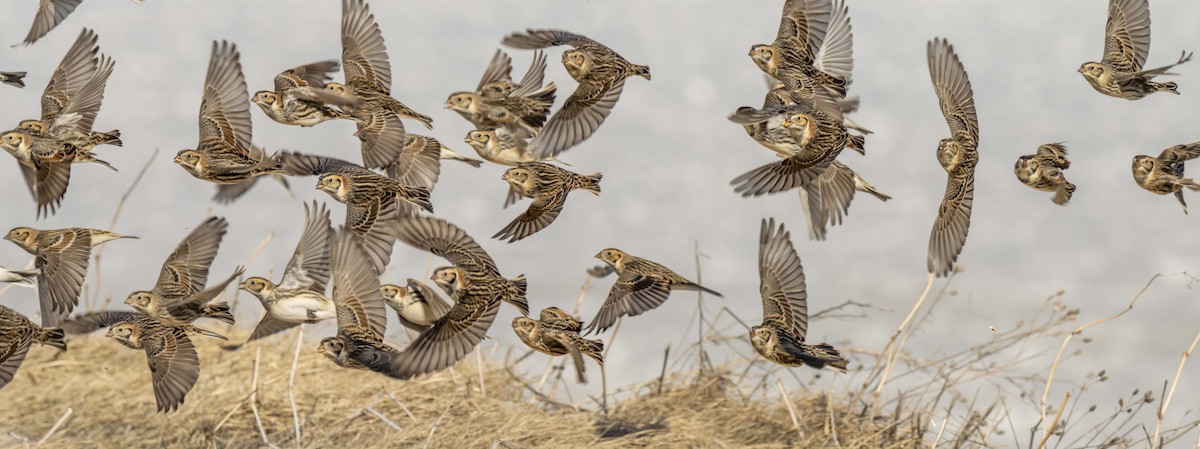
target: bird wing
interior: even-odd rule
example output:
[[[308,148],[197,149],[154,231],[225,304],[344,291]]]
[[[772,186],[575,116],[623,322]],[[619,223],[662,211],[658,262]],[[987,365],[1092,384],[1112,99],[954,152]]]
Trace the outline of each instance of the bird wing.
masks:
[[[833,75],[849,82],[853,66],[853,34],[849,16],[848,9],[843,0],[834,0],[827,33],[815,57],[814,67],[828,74]]]
[[[601,79],[590,73],[578,85],[575,91],[567,99],[558,112],[552,116],[541,131],[529,142],[529,149],[537,160],[547,159],[589,138],[604,121],[619,99],[625,82],[624,78],[612,79]]]
[[[287,266],[279,288],[290,290],[304,289],[324,293],[330,278],[330,244],[332,233],[330,214],[323,203],[319,205],[314,201],[311,208],[305,203],[305,226],[294,253]]]
[[[477,93],[481,92],[485,85],[499,81],[511,81],[511,58],[503,50],[497,49],[493,57],[485,70],[475,91]]]
[[[67,17],[83,0],[40,0],[38,10],[35,16],[34,21],[27,35],[22,43],[28,45],[35,43],[40,38],[53,29]]]
[[[21,165],[22,172],[37,204],[37,215],[40,217],[54,214],[66,193],[69,183],[71,172],[71,163],[49,163],[47,164],[38,164],[37,170]]]
[[[398,163],[404,151],[406,140],[406,130],[399,116],[394,111],[383,109],[376,109],[371,114],[369,119],[364,122],[357,123],[357,134],[361,139],[361,149],[364,165],[370,167],[389,168]]]
[[[92,243],[90,232],[82,228],[72,231],[51,233],[45,236],[38,254],[36,264],[41,273],[38,277],[38,289],[43,325],[54,326],[60,321],[59,317],[68,313],[78,304],[78,299],[88,269]]]
[[[627,271],[619,276],[610,291],[608,296],[593,319],[586,326],[584,331],[590,331],[602,332],[613,325],[621,316],[635,316],[659,306],[667,299],[670,293],[669,284],[662,277],[653,277],[636,274]]]
[[[965,243],[969,229],[974,191],[973,173],[964,178],[949,176],[945,196],[939,208],[939,212],[932,229],[929,245],[928,260],[928,270],[938,276],[946,276],[953,270],[953,266]]]
[[[1150,37],[1150,16],[1148,0],[1110,0],[1105,33],[1105,46],[1102,63],[1123,72],[1137,72],[1141,71],[1149,51]]]
[[[509,243],[523,239],[549,226],[561,212],[565,203],[567,192],[558,191],[548,195],[537,195],[526,210],[492,237],[502,240],[507,239]]]
[[[777,228],[773,219],[763,220],[760,233],[759,250],[760,293],[762,300],[764,323],[773,325],[780,329],[786,329],[795,337],[802,341],[806,336],[808,324],[808,312],[805,274],[799,257],[790,238],[790,234],[781,222]]]
[[[99,311],[95,312],[90,312],[65,320],[60,324],[60,328],[67,334],[86,334],[103,328],[107,328],[119,322],[124,322],[144,316],[140,312],[128,311]]]
[[[51,123],[59,114],[70,103],[93,76],[96,71],[98,64],[97,54],[99,50],[97,43],[97,36],[92,30],[85,28],[59,64],[47,85],[41,99],[41,107],[42,111],[41,120]],[[47,4],[66,3],[70,2],[55,2],[43,0],[42,7],[39,11],[39,17],[46,10]],[[76,5],[82,0],[75,0]],[[69,9],[75,9],[73,4]]]
[[[385,169],[389,177],[397,181],[402,185],[420,187],[432,191],[436,185],[440,174],[440,158],[442,145],[436,138],[410,134],[404,137],[405,142],[404,147],[397,160]]]
[[[387,319],[385,305],[380,289],[379,274],[368,257],[366,251],[354,234],[342,229],[334,237],[331,246],[333,298],[337,313],[338,329],[356,328],[369,329],[379,335],[384,335]]]
[[[13,378],[24,360],[32,341],[29,332],[25,332],[19,336],[19,339],[6,339],[0,343],[0,388],[6,386]]]
[[[493,259],[472,237],[459,227],[442,219],[429,216],[414,216],[401,218],[397,233],[397,238],[414,247],[428,251],[447,260],[456,267],[473,276],[501,276]]]
[[[181,328],[162,328],[151,336],[143,335],[142,340],[152,377],[153,389],[155,394],[158,411],[163,412],[171,411],[183,403],[185,397],[195,384],[199,376],[200,368],[198,355],[190,339]]]
[[[564,30],[548,29],[527,29],[522,33],[514,33],[504,38],[501,43],[507,46],[518,49],[538,49],[563,45],[569,45],[574,47],[587,46],[594,46],[608,50],[605,46],[587,37]]]
[[[341,38],[343,50],[342,61],[346,84],[356,87],[364,87],[389,95],[392,82],[390,64],[382,34],[365,0],[343,0]]]
[[[830,0],[786,0],[784,6],[775,45],[794,55],[803,58],[800,62],[810,65],[814,63],[814,57],[825,41],[831,18],[833,8]]]
[[[286,70],[278,75],[274,78],[274,88],[276,92],[281,92],[296,88],[305,87],[323,87],[331,78],[330,73],[339,70],[341,64],[337,61],[331,60],[326,60],[307,64]]]
[[[934,88],[938,98],[941,110],[954,137],[969,147],[974,148],[978,143],[979,125],[974,102],[972,88],[966,71],[950,43],[946,39],[939,38],[930,41],[927,47],[928,64]]]
[[[223,238],[227,231],[228,223],[223,217],[210,217],[185,237],[163,263],[160,275],[152,290],[167,299],[169,297],[180,298],[192,295],[201,291],[205,287],[210,266],[215,258]]]
[[[199,128],[200,144],[199,151],[239,151],[245,156],[251,146],[251,123],[248,92],[240,62],[240,55],[235,44],[226,41],[214,42],[199,113]],[[218,147],[213,142],[220,142]]]
[[[454,305],[446,314],[418,336],[401,354],[383,354],[379,359],[368,365],[370,369],[392,377],[406,378],[447,368],[463,358],[479,344],[494,321],[501,302],[478,298],[465,298]]]

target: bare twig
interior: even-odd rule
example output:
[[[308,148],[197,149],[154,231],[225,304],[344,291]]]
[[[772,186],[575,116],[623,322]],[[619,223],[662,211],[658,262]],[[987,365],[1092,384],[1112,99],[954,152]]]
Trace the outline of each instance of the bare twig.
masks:
[[[288,384],[288,395],[293,417],[293,422],[295,430],[295,445],[297,448],[301,447],[301,424],[298,411],[295,400],[294,391],[294,385],[296,369],[303,341],[303,326],[297,326],[297,335],[296,346],[290,372]]]
[[[1183,369],[1190,355],[1200,341],[1200,334],[1198,334],[1187,350],[1183,353],[1175,376],[1169,391],[1165,396],[1161,403],[1158,411],[1154,435],[1152,442],[1152,447],[1157,448],[1162,448],[1162,442],[1160,442],[1162,426],[1167,408],[1170,403],[1179,381]]]
[[[785,405],[789,413],[792,422],[800,439],[804,439],[804,435],[795,406],[792,402],[789,394],[781,380],[776,379],[776,385],[779,390]]]
[[[260,416],[257,405],[258,380],[259,372],[261,349],[261,345],[256,345],[255,357],[253,365],[253,370],[251,386],[252,390],[249,399],[251,408],[260,437],[263,442],[272,448],[276,447],[269,439],[267,435]]]
[[[1063,400],[1053,420],[1050,425],[1046,427],[1046,431],[1036,449],[1043,449],[1045,446],[1050,436],[1051,436],[1058,425],[1063,411],[1066,407],[1067,403],[1071,396],[1071,392],[1066,392]]]
[[[435,421],[432,425],[428,436],[423,446],[423,449],[427,449],[428,448],[437,429],[439,425],[442,420],[450,410],[450,406],[448,406]]]
[[[73,415],[73,407],[68,407],[64,413],[53,425],[41,439],[39,439],[35,446],[39,446],[43,444],[57,432],[61,426],[65,424],[67,420]]]
[[[383,415],[372,407],[366,407],[365,411],[379,419],[386,424],[399,432],[403,432],[403,429],[397,424]]]

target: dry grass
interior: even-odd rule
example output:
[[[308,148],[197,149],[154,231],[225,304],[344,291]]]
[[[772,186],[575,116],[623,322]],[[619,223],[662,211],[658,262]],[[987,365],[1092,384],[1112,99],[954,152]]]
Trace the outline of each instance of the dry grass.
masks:
[[[1166,413],[1153,391],[1139,390],[1120,398],[1092,398],[1094,387],[1108,379],[1103,370],[1079,379],[1050,380],[1052,367],[1088,362],[1081,352],[1089,339],[1075,320],[1081,313],[1067,306],[1061,293],[1047,297],[1041,310],[1012,329],[997,331],[990,340],[967,347],[948,346],[933,354],[915,354],[904,343],[932,322],[939,304],[955,294],[945,285],[915,307],[884,350],[848,349],[855,368],[847,375],[777,367],[755,356],[744,341],[745,321],[724,308],[693,315],[698,334],[687,328],[684,340],[664,354],[662,377],[587,397],[575,397],[565,388],[563,370],[541,366],[544,356],[529,357],[526,349],[485,342],[478,357],[469,357],[453,369],[409,381],[396,381],[370,372],[342,370],[315,353],[316,342],[307,340],[294,361],[295,332],[235,351],[224,351],[212,339],[199,340],[203,374],[180,411],[156,415],[143,355],[95,335],[71,339],[67,354],[36,347],[12,383],[0,392],[0,447],[44,446],[73,448],[114,447],[495,447],[736,447],[951,448],[1008,447],[1039,448],[1133,448],[1192,444],[1199,422],[1188,412]],[[834,316],[860,316],[864,305],[849,302],[814,314],[814,321]],[[1183,360],[1171,386],[1162,396],[1193,394],[1197,386],[1179,378]],[[706,350],[732,353],[724,362],[713,363]],[[1070,348],[1054,357],[1054,348]],[[593,367],[592,382],[601,380]],[[1048,391],[1050,405],[1040,399]]]

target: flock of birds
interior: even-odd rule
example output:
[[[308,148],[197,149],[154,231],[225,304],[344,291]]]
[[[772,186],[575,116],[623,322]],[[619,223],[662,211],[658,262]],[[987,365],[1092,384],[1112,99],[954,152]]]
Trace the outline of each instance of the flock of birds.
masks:
[[[657,263],[610,247],[595,255],[606,265],[588,271],[597,277],[618,274],[607,298],[588,324],[552,306],[531,317],[525,275],[508,278],[478,242],[458,226],[434,216],[430,193],[439,178],[441,159],[483,164],[453,151],[435,139],[406,132],[405,119],[432,129],[432,120],[392,96],[389,59],[379,27],[364,0],[342,0],[342,59],[301,65],[276,75],[273,89],[249,95],[235,44],[214,41],[200,107],[198,145],[178,152],[173,161],[193,177],[217,185],[216,202],[233,202],[262,178],[317,177],[316,187],[346,206],[344,225],[335,229],[325,204],[304,204],[304,230],[279,282],[254,275],[238,285],[259,299],[265,313],[247,341],[257,340],[306,323],[335,320],[337,332],[321,340],[318,350],[337,365],[404,379],[448,368],[469,354],[485,338],[503,302],[520,311],[511,328],[528,347],[553,356],[571,355],[582,382],[586,356],[603,365],[603,342],[583,335],[606,331],[621,319],[656,309],[677,289],[721,295]],[[223,217],[210,217],[186,235],[167,257],[152,288],[127,295],[128,310],[106,310],[73,315],[95,246],[129,236],[88,228],[44,230],[18,226],[3,237],[35,256],[36,270],[0,270],[0,281],[21,283],[38,290],[41,324],[0,305],[0,389],[12,379],[33,342],[66,350],[64,336],[107,328],[107,336],[147,355],[158,411],[176,410],[200,376],[200,363],[191,336],[227,337],[195,324],[199,319],[235,324],[229,304],[214,301],[245,272],[241,267],[211,286],[207,278],[229,224]],[[552,225],[574,189],[600,195],[601,174],[581,175],[555,164],[557,155],[589,139],[610,115],[629,77],[651,78],[649,66],[632,63],[610,48],[583,35],[559,30],[531,29],[504,37],[503,46],[533,51],[532,64],[519,81],[513,81],[510,56],[498,49],[475,90],[451,93],[444,105],[477,127],[463,139],[487,162],[510,166],[503,177],[510,187],[505,206],[527,197],[531,206],[492,237],[514,243]],[[857,190],[888,199],[837,158],[846,147],[864,154],[867,129],[847,117],[860,103],[849,95],[853,57],[849,12],[843,0],[786,0],[775,42],[751,46],[749,56],[769,79],[763,108],[741,107],[729,118],[781,159],[733,179],[734,192],[749,197],[798,189],[812,239],[823,239],[827,226],[839,224]],[[85,28],[53,75],[42,98],[42,115],[0,135],[0,145],[17,160],[37,205],[37,217],[55,213],[67,189],[73,163],[110,165],[93,154],[100,145],[121,145],[120,132],[92,130],[115,61],[99,53],[96,34]],[[947,188],[929,240],[928,270],[939,277],[950,273],[968,237],[980,128],[968,75],[948,40],[930,40],[927,59],[934,87],[952,135],[940,141],[936,157],[948,175]],[[773,219],[763,220],[758,243],[763,323],[750,329],[750,344],[765,358],[782,365],[847,370],[848,362],[832,345],[806,343],[808,314],[805,273],[787,228]],[[1083,64],[1079,72],[1100,93],[1134,101],[1156,92],[1178,93],[1176,84],[1152,81],[1192,57],[1186,52],[1174,65],[1144,70],[1149,44],[1149,0],[1110,0],[1103,59]],[[281,125],[315,126],[330,120],[353,120],[361,146],[362,164],[297,151],[268,154],[251,141],[250,103]],[[1200,156],[1200,142],[1133,159],[1136,183],[1153,193],[1174,194],[1185,207],[1182,189],[1200,190],[1200,185],[1183,176],[1184,161]],[[1063,144],[1048,144],[1017,160],[1017,179],[1065,204],[1076,188],[1063,177],[1069,164]],[[449,261],[430,277],[449,299],[415,278],[399,286],[379,281],[397,240]],[[578,87],[555,112],[556,85],[543,82],[547,47],[568,46],[561,62]],[[81,0],[44,0],[28,44],[60,22]],[[403,325],[419,333],[404,350],[383,342],[389,306]],[[2,72],[0,81],[21,87],[23,72]],[[344,81],[331,82],[340,67]]]

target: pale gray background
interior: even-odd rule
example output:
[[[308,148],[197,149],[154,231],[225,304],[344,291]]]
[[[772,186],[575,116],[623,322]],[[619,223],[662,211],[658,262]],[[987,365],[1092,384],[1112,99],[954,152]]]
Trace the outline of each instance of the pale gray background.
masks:
[[[802,211],[794,192],[750,200],[734,196],[728,180],[775,157],[724,118],[738,106],[762,104],[763,76],[746,55],[750,45],[774,39],[780,1],[587,1],[372,2],[392,59],[394,96],[435,119],[434,135],[466,155],[473,151],[460,141],[471,126],[441,105],[450,91],[472,89],[502,36],[527,27],[557,27],[588,35],[614,48],[633,62],[651,65],[654,80],[631,79],[615,112],[593,138],[561,156],[580,173],[604,172],[602,197],[575,193],[555,225],[512,246],[489,238],[520,211],[501,209],[503,168],[446,163],[433,199],[437,212],[475,235],[508,275],[528,274],[532,307],[572,307],[594,253],[612,245],[694,276],[693,243],[705,254],[703,284],[726,294],[723,304],[747,319],[758,319],[756,244],[760,218],[772,216],[788,224],[804,261],[813,311],[851,298],[890,310],[857,320],[816,322],[809,337],[853,348],[880,350],[924,285],[927,240],[946,178],[933,156],[937,140],[948,135],[929,82],[924,45],[935,36],[949,37],[973,80],[982,131],[973,226],[960,262],[966,270],[954,283],[961,295],[944,303],[936,321],[911,343],[919,355],[989,340],[988,325],[1008,329],[1034,312],[1046,296],[1062,288],[1086,321],[1115,312],[1156,272],[1199,271],[1197,217],[1184,215],[1172,197],[1158,197],[1136,187],[1129,172],[1132,156],[1199,139],[1200,62],[1178,68],[1182,96],[1159,94],[1135,103],[1099,95],[1075,71],[1083,61],[1099,59],[1107,1],[851,1],[856,67],[851,93],[863,99],[855,120],[877,132],[867,139],[868,157],[850,154],[841,158],[895,200],[885,204],[861,195],[844,225],[830,230],[828,242],[806,241]],[[212,186],[192,178],[170,161],[176,150],[195,146],[200,93],[213,39],[237,42],[251,93],[269,87],[274,73],[301,63],[339,57],[339,1],[150,1],[139,7],[127,1],[92,0],[32,48],[0,49],[0,69],[30,71],[23,91],[0,85],[2,124],[37,115],[38,97],[53,69],[84,25],[97,30],[103,51],[117,60],[97,129],[121,128],[126,146],[99,151],[122,172],[78,166],[59,215],[34,223],[34,208],[14,164],[6,161],[0,188],[7,192],[0,227],[107,227],[116,201],[154,148],[162,149],[114,230],[143,239],[110,243],[104,262],[104,292],[119,302],[130,291],[151,286],[163,258],[186,232],[210,213],[228,217],[232,225],[211,276],[218,279],[242,263],[269,231],[277,237],[248,270],[259,275],[282,269],[301,230],[302,201],[313,197],[330,203],[338,222],[344,209],[312,188],[312,177],[293,180],[294,200],[268,181],[232,207],[211,204]],[[1095,342],[1063,370],[1068,376],[1106,368],[1122,395],[1134,386],[1159,388],[1197,331],[1196,293],[1177,277],[1155,286],[1133,313],[1087,333]],[[656,378],[663,345],[677,344],[696,305],[693,294],[681,294],[656,311],[625,323],[607,366],[616,385]],[[309,129],[274,124],[253,106],[254,141],[270,149],[291,149],[357,159],[359,152],[350,122],[333,122]],[[1074,164],[1067,175],[1079,188],[1067,208],[1016,181],[1011,168],[1017,156],[1056,141],[1066,141]],[[1175,61],[1181,49],[1200,48],[1200,3],[1188,0],[1155,0],[1150,67]],[[0,3],[1,43],[20,42],[31,21],[37,1]],[[386,282],[426,276],[429,257],[401,244]],[[559,104],[575,88],[552,48],[547,78],[560,84]],[[611,281],[603,279],[585,298],[583,317],[594,314]],[[491,335],[501,342],[516,341],[506,325],[516,312],[505,306]],[[1198,366],[1186,369],[1180,397],[1199,398]],[[33,293],[23,289],[4,296],[4,304],[32,312]],[[13,268],[29,260],[20,249],[4,244],[0,264]],[[529,52],[511,50],[518,77],[528,62]],[[238,317],[249,324],[260,312],[245,300]],[[1034,373],[1049,365],[1052,352],[1029,366]],[[1177,399],[1176,411],[1200,405],[1195,399]],[[408,123],[410,132],[427,133],[415,123]]]

